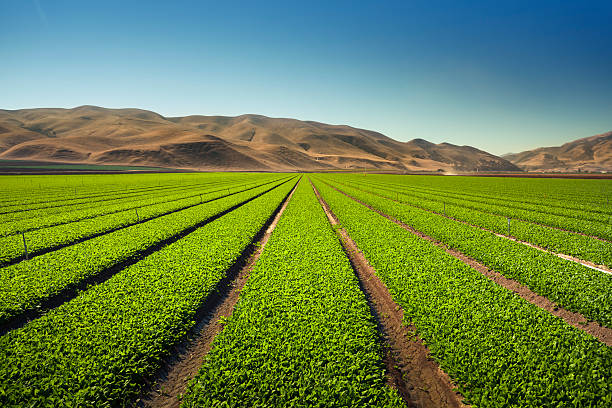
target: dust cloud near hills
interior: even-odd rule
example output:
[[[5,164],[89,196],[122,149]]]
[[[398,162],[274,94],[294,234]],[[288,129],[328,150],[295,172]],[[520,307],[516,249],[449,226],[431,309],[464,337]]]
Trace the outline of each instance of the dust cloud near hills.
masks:
[[[234,117],[208,116],[165,117],[154,112],[137,109],[110,109],[92,106],[83,106],[72,109],[48,108],[13,110],[0,110],[0,159],[52,161],[74,163],[139,165],[204,170],[306,171],[361,168],[398,171],[438,171],[443,172],[500,171],[518,171],[518,167],[504,159],[469,146],[457,146],[446,143],[434,144],[422,139],[400,142],[374,131],[359,129],[348,126],[253,115],[243,115]]]
[[[556,147],[544,147],[522,152],[505,155],[503,157],[518,166],[527,171],[558,172],[608,172],[612,171],[612,131],[606,133],[579,139]]]

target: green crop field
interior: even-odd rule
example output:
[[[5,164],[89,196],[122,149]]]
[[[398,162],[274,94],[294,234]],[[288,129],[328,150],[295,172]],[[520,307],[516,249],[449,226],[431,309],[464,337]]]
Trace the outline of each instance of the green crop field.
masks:
[[[368,174],[190,173],[0,176],[0,407],[462,407],[612,407],[612,180],[595,180]]]

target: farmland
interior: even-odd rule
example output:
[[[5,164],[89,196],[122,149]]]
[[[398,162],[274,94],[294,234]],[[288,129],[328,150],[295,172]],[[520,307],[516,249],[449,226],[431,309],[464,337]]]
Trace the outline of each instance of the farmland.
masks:
[[[68,407],[160,406],[204,407],[440,407],[612,406],[612,181],[349,174],[236,173],[115,174],[0,176],[0,399],[0,407]]]

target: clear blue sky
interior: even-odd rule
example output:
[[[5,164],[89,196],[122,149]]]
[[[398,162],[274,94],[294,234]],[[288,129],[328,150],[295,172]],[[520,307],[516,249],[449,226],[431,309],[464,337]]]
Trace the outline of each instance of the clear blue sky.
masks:
[[[379,131],[404,142],[417,137],[437,142],[472,145],[497,154],[560,143],[612,129],[612,1],[602,1],[382,1],[280,1],[276,2],[202,1],[110,1],[0,0],[0,108],[71,107],[88,104],[110,107],[136,107],[153,110],[167,116],[194,114],[236,115],[250,113],[351,125]]]

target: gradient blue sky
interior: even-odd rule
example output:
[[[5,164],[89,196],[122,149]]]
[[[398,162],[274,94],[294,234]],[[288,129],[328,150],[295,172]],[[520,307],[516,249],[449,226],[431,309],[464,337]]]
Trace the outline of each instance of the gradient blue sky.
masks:
[[[379,131],[403,142],[417,137],[436,142],[473,145],[496,154],[561,143],[612,129],[612,1],[334,1],[274,2],[204,1],[114,1],[0,0],[0,108],[71,107],[88,104],[110,107],[139,107],[170,116],[194,114],[234,115],[252,113],[350,125]]]

